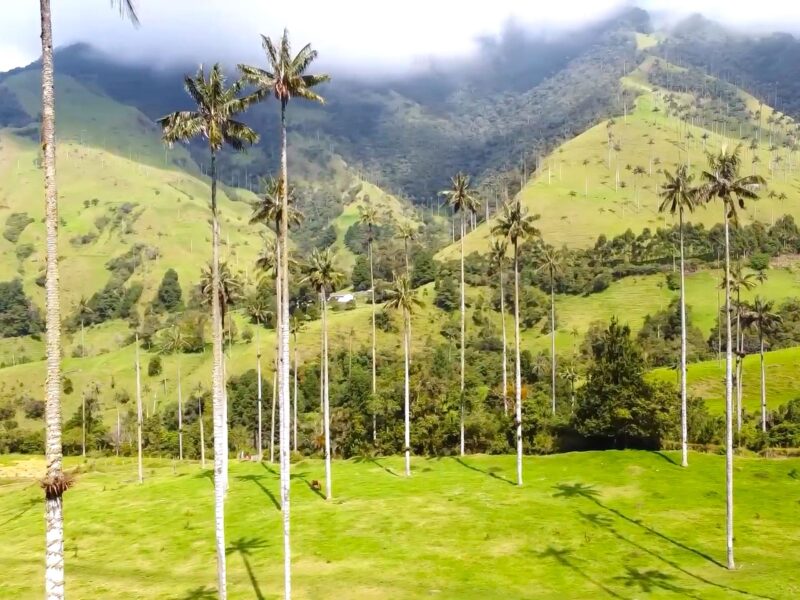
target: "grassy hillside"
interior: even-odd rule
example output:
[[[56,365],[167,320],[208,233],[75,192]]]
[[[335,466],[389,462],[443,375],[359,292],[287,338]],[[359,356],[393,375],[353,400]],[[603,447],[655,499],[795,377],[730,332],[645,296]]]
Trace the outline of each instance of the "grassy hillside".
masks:
[[[789,348],[765,353],[765,360],[767,403],[770,410],[800,396],[797,384],[797,366],[800,362],[800,348]],[[687,379],[690,393],[699,396],[705,400],[709,409],[714,412],[723,412],[725,404],[725,360],[723,355],[720,360],[712,360],[689,365]],[[750,412],[760,414],[760,356],[755,354],[746,357],[744,361],[743,394],[744,407]],[[656,369],[652,375],[656,379],[674,382],[676,377],[675,371],[667,369]]]
[[[623,79],[625,87],[640,95],[628,105],[628,113],[600,123],[562,145],[541,160],[537,171],[520,192],[520,199],[532,214],[542,215],[537,225],[547,243],[577,247],[591,246],[600,234],[610,237],[623,233],[629,228],[637,233],[646,227],[653,229],[674,224],[672,217],[658,212],[660,201],[657,193],[664,176],[657,171],[663,168],[673,172],[678,164],[690,163],[692,172],[698,174],[705,165],[703,134],[709,134],[704,148],[713,153],[725,145],[732,146],[738,143],[738,131],[728,130],[728,137],[667,115],[667,91],[649,82],[648,73],[655,60],[649,57],[644,64]],[[794,196],[800,181],[799,171],[769,170],[770,156],[768,137],[765,133],[757,150],[751,153],[746,144],[742,156],[746,173],[750,173],[752,156],[759,156],[756,172],[767,178],[770,192]],[[751,203],[740,213],[742,224],[758,220],[768,224],[784,213],[800,219],[800,206],[763,193],[760,201]],[[465,240],[466,252],[485,252],[488,246],[493,219],[468,234]],[[722,210],[718,203],[695,212],[689,220],[709,226],[721,221]],[[748,108],[758,110],[758,102],[751,96],[739,91],[740,97]],[[454,258],[458,252],[458,244],[453,244],[440,252],[440,258]],[[762,124],[766,123],[773,109],[762,107]],[[676,94],[681,103],[694,102],[693,96]],[[749,134],[757,123],[748,120],[742,130]],[[635,176],[632,171],[638,165],[646,174]],[[624,187],[615,185],[617,173]],[[614,138],[609,149],[609,131]]]
[[[413,478],[403,479],[400,458],[365,459],[334,463],[335,500],[328,504],[308,488],[311,479],[323,479],[323,463],[311,459],[293,465],[293,547],[294,591],[297,598],[409,599],[433,596],[468,600],[494,598],[701,598],[707,600],[743,597],[787,600],[800,594],[800,579],[796,554],[786,551],[800,535],[794,503],[800,493],[799,460],[736,459],[736,571],[724,569],[724,458],[693,454],[689,470],[675,465],[675,453],[607,452],[525,458],[526,487],[512,486],[514,458],[509,456],[426,459],[413,459]],[[214,596],[213,510],[210,474],[194,465],[147,460],[145,484],[135,485],[135,461],[104,459],[87,463],[65,502],[67,591],[73,597],[196,599]],[[282,590],[277,468],[270,465],[232,462],[226,516],[229,594],[232,599],[277,597]],[[24,600],[41,597],[43,532],[41,494],[33,478],[44,468],[41,458],[0,457],[0,519],[6,535],[0,549],[0,595]]]

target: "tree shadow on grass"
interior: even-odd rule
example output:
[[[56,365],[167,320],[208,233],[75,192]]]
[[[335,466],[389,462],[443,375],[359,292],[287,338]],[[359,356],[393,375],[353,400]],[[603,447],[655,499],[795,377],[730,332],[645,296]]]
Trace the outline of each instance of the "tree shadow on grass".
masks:
[[[30,498],[23,502],[23,508],[18,512],[6,520],[0,523],[0,528],[20,518],[32,508],[38,505],[43,504],[43,498],[39,497],[34,498]]]
[[[216,590],[203,586],[189,591],[182,595],[175,597],[175,600],[216,600],[217,596]]]
[[[601,508],[667,542],[708,561],[722,568],[727,567],[709,555],[670,537],[643,523],[641,520],[632,518],[618,510],[605,504],[598,498],[600,494],[595,486],[578,483],[573,484],[559,484],[554,486],[557,491],[553,496],[557,498],[583,498],[588,500]]]
[[[250,481],[256,484],[261,490],[271,501],[275,507],[280,513],[281,507],[280,503],[272,492],[260,482],[265,478],[263,475],[249,474],[250,475],[237,476],[237,480],[242,481]]]
[[[213,486],[214,482],[214,469],[204,469],[199,472],[193,476],[196,479],[207,479]]]
[[[704,577],[691,572],[677,563],[648,548],[636,541],[626,537],[619,533],[613,526],[613,519],[606,515],[599,513],[585,513],[578,510],[578,515],[593,526],[607,530],[612,535],[620,541],[626,543],[651,556],[663,562],[674,569],[701,583],[731,592],[736,593],[755,598],[760,598],[766,600],[773,600],[768,596],[764,596],[756,594],[750,592],[714,582]]]
[[[389,474],[399,478],[399,474],[389,467],[386,466],[380,462],[376,458],[369,456],[364,456],[360,457],[356,457],[353,462],[360,463],[369,463],[373,464]]]
[[[559,549],[553,546],[548,546],[547,549],[538,555],[542,558],[551,558],[563,566],[570,569],[583,578],[600,589],[613,598],[624,599],[624,597],[590,575],[578,566],[577,562],[571,558],[572,550],[568,548]]]
[[[678,466],[680,465],[670,456],[660,451],[654,451],[653,454],[659,457],[673,465]]]
[[[290,474],[290,479],[302,481],[312,492],[324,500],[326,500],[325,494],[320,490],[315,488],[307,478],[308,474],[307,472],[303,472],[299,473]],[[263,468],[274,476],[279,478],[280,477],[279,473],[272,468],[263,463],[262,464]]]
[[[615,579],[624,583],[625,587],[634,588],[638,588],[641,592],[649,595],[656,590],[662,590],[672,592],[696,600],[703,600],[700,596],[695,595],[691,589],[682,587],[673,582],[675,577],[655,569],[645,570],[640,570],[634,567],[625,566],[626,574],[616,577]]]
[[[516,483],[510,480],[505,477],[494,472],[490,470],[486,470],[467,463],[460,458],[454,456],[453,460],[462,466],[473,471],[481,473],[499,481],[502,481],[508,484],[516,486]]]
[[[226,549],[226,554],[238,553],[242,558],[252,587],[257,600],[264,600],[259,584],[256,578],[251,564],[249,558],[254,550],[259,550],[267,547],[267,542],[261,538],[240,538],[230,543],[232,544]]]

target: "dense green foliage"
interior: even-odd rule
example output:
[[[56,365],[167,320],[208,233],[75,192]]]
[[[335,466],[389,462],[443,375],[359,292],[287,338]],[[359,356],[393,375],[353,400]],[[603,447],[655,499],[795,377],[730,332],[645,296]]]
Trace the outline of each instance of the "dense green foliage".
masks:
[[[12,337],[37,334],[42,330],[43,324],[39,311],[25,294],[22,283],[18,278],[8,282],[0,282],[0,337]]]
[[[166,271],[152,304],[153,308],[156,312],[173,312],[182,308],[182,291],[180,286],[177,272],[171,268]]]

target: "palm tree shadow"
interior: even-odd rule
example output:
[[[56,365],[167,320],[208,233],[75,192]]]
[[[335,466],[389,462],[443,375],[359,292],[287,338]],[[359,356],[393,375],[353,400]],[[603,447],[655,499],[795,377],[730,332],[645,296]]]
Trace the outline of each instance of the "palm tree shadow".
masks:
[[[262,484],[261,480],[264,479],[264,476],[253,474],[248,475],[237,476],[237,480],[242,481],[250,481],[256,484],[266,496],[268,496],[272,503],[279,512],[281,511],[281,507],[280,503],[273,493],[266,487]]]
[[[635,541],[624,536],[617,531],[613,526],[613,519],[606,515],[599,513],[586,513],[578,511],[579,516],[592,525],[599,528],[605,529],[616,538],[663,562],[674,569],[704,584],[728,591],[741,594],[746,596],[768,600],[775,600],[767,596],[763,596],[714,582],[704,577],[691,572],[673,561]]]
[[[360,463],[369,463],[373,464],[389,474],[396,477],[400,476],[397,472],[378,461],[376,458],[369,456],[365,456],[361,457],[356,457],[353,462]]]
[[[173,600],[216,600],[217,596],[217,592],[213,589],[202,586],[189,591],[185,594],[177,597]]]
[[[326,500],[325,494],[320,490],[315,488],[307,478],[308,474],[307,472],[302,472],[300,473],[295,473],[290,475],[290,479],[302,481],[309,489],[311,491],[324,500]],[[279,477],[279,473],[272,468],[261,462],[263,468],[272,475]]]
[[[254,550],[260,550],[267,547],[267,542],[261,538],[240,538],[230,543],[232,544],[226,549],[226,554],[231,554],[235,552],[241,555],[252,587],[257,600],[265,600],[250,563],[249,558]]]
[[[672,465],[679,466],[678,464],[673,458],[666,454],[660,451],[654,451],[653,454],[660,457],[664,460],[672,464]]]
[[[458,457],[454,457],[454,461],[464,467],[473,471],[481,473],[490,477],[497,480],[516,486],[517,484],[507,478],[492,471],[479,468],[473,465],[467,463]]]
[[[708,561],[722,568],[726,568],[724,565],[709,555],[666,535],[636,519],[630,517],[618,510],[605,504],[598,498],[600,494],[595,486],[578,483],[573,484],[559,484],[554,486],[557,491],[553,496],[557,498],[584,498],[592,502],[601,508],[663,540],[673,545]]]
[[[626,566],[626,574],[616,577],[615,579],[624,583],[625,587],[632,588],[637,588],[643,593],[649,595],[658,589],[671,592],[696,600],[702,600],[702,598],[694,594],[693,590],[682,587],[674,583],[674,576],[664,573],[655,569],[645,570],[640,570],[634,567]]]
[[[199,472],[193,476],[196,479],[207,479],[213,486],[214,482],[214,473],[213,469],[204,469]]]
[[[542,558],[552,558],[561,565],[570,569],[603,591],[611,597],[624,600],[624,597],[601,582],[595,579],[578,566],[577,562],[570,557],[573,551],[568,548],[559,549],[553,546],[548,546],[547,549],[538,555]]]
[[[0,523],[0,528],[20,518],[32,508],[42,503],[43,499],[39,497],[30,498],[23,503],[23,508],[18,512],[6,520]]]

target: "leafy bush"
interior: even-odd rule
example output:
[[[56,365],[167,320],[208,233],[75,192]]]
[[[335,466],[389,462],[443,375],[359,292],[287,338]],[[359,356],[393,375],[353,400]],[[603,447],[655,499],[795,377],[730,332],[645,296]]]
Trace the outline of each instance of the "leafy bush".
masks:
[[[19,213],[13,213],[7,218],[5,228],[3,235],[9,242],[16,244],[20,236],[24,230],[29,224],[34,222],[34,219],[30,218],[26,212]]]
[[[159,356],[154,356],[149,360],[148,365],[148,376],[153,377],[162,374],[163,369],[161,359]]]

